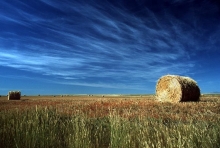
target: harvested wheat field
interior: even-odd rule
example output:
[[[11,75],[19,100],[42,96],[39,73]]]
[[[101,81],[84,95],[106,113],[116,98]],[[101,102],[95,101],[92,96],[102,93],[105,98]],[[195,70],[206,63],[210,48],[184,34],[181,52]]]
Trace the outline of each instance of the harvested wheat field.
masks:
[[[202,95],[199,102],[184,102],[180,103],[158,102],[154,95],[119,95],[121,96],[95,95],[63,96],[61,95],[53,96],[22,96],[20,100],[7,100],[7,97],[2,96],[0,99],[0,123],[1,127],[0,134],[3,139],[0,143],[0,147],[21,147],[25,145],[33,147],[110,147],[155,147],[220,147],[220,127],[219,123],[220,119],[220,95]]]
[[[39,107],[48,107],[55,108],[61,113],[68,114],[73,113],[80,110],[80,111],[91,116],[104,116],[109,115],[110,111],[115,110],[119,111],[123,117],[124,110],[130,109],[130,113],[128,117],[134,117],[139,115],[149,117],[158,118],[156,117],[165,118],[168,116],[172,118],[184,119],[185,120],[189,119],[194,118],[194,114],[198,119],[205,120],[210,120],[212,117],[212,120],[220,114],[220,95],[206,95],[202,96],[200,102],[187,102],[172,104],[168,102],[156,102],[157,98],[153,95],[143,95],[131,96],[127,95],[117,96],[112,96],[110,95],[103,98],[102,95],[86,96],[87,95],[73,96],[56,96],[52,95],[50,96],[22,96],[20,100],[13,100],[9,101],[4,96],[0,98],[0,111],[9,110],[24,110]],[[207,113],[211,112],[211,116]]]

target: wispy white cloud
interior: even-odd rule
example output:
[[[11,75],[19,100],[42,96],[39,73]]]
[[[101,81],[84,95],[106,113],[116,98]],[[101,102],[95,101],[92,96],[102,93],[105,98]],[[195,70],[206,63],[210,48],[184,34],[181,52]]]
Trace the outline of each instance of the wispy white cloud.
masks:
[[[71,2],[67,3],[49,0],[42,0],[40,4],[51,9],[51,13],[54,11],[59,14],[59,18],[54,16],[50,18],[51,14],[41,15],[44,13],[27,4],[18,2],[20,6],[25,4],[25,8],[33,10],[29,11],[17,7],[12,4],[1,2],[9,8],[15,8],[16,12],[4,13],[0,14],[0,20],[7,23],[9,22],[19,24],[25,26],[20,33],[18,30],[6,30],[2,32],[3,37],[0,37],[0,64],[9,67],[56,77],[60,79],[59,83],[78,85],[101,87],[127,87],[127,84],[134,84],[131,88],[139,88],[144,86],[143,82],[154,82],[162,75],[170,73],[175,74],[186,75],[192,72],[197,62],[191,59],[197,52],[203,50],[199,45],[197,37],[202,34],[186,22],[173,16],[170,12],[164,11],[164,14],[158,14],[147,8],[143,9],[141,13],[146,13],[146,17],[141,16],[110,4],[107,7],[97,3]],[[180,3],[180,0],[175,0],[174,3]],[[216,44],[216,42],[211,43]]]

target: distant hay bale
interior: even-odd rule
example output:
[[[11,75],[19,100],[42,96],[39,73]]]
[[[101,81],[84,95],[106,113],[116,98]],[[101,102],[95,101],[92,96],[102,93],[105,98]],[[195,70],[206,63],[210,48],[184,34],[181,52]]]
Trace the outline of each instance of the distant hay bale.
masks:
[[[200,90],[197,84],[197,82],[190,78],[176,75],[168,75],[161,77],[158,81],[156,87],[156,99],[163,102],[178,102],[195,101],[199,101],[200,99]]]
[[[8,100],[20,100],[21,96],[21,92],[19,91],[9,91],[8,96]]]

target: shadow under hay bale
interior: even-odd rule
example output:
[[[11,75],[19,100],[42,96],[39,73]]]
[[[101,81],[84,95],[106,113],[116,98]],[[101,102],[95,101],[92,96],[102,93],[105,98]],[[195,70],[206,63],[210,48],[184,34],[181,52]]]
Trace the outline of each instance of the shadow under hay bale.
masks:
[[[8,100],[20,100],[21,96],[21,92],[19,91],[9,91],[8,96]]]
[[[161,77],[158,81],[156,87],[156,96],[157,100],[164,102],[178,102],[195,101],[199,101],[200,99],[200,90],[197,84],[197,82],[190,78],[176,75],[168,75]]]

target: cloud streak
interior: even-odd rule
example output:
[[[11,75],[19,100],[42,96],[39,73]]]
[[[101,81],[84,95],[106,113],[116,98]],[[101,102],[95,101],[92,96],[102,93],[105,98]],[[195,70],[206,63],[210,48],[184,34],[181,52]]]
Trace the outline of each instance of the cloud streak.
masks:
[[[78,1],[73,3],[69,1],[64,2],[48,0],[43,0],[34,4],[18,2],[14,4],[2,1],[0,4],[6,6],[5,10],[0,15],[0,19],[4,24],[4,30],[1,30],[0,45],[0,64],[5,66],[50,76],[58,78],[61,84],[69,84],[99,87],[114,87],[118,84],[118,87],[123,87],[127,85],[133,86],[133,88],[144,87],[146,82],[154,82],[162,75],[170,73],[184,75],[192,74],[197,62],[193,59],[196,54],[207,49],[198,46],[203,39],[204,35],[200,32],[200,28],[196,28],[191,25],[200,21],[194,19],[192,23],[187,20],[177,18],[170,12],[172,10],[162,9],[160,13],[154,12],[151,8],[145,7],[138,11],[127,9],[122,5],[118,6],[109,2],[99,2],[101,3]],[[193,18],[201,14],[195,14],[191,8],[186,17]],[[182,1],[172,1],[176,4],[183,3]],[[217,42],[210,41],[213,47]],[[5,11],[12,9],[16,11]]]

